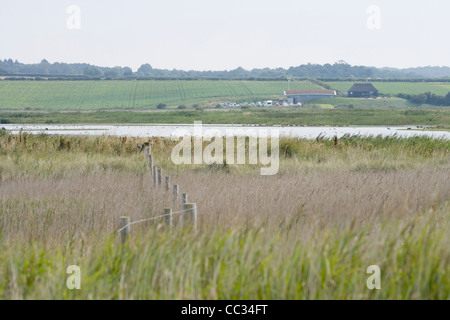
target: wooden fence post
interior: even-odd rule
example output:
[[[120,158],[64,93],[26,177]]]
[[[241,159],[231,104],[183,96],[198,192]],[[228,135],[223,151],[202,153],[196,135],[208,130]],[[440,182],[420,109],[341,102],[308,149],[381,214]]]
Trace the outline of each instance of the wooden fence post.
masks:
[[[179,187],[178,185],[174,185],[173,188],[173,198],[174,206],[178,205],[177,204],[178,197],[179,191]]]
[[[156,166],[152,166],[152,170],[153,180],[154,185],[156,186],[157,182],[157,170]]]
[[[187,203],[183,206],[183,210],[185,210],[185,212],[183,212],[183,225],[186,226],[188,220],[191,223],[195,231],[197,228],[197,211],[196,204],[194,203]]]
[[[182,205],[183,208],[181,209],[184,210],[184,206],[187,202],[188,201],[188,197],[187,193],[183,193],[181,197]]]
[[[153,174],[152,170],[153,164],[153,159],[151,154],[149,154],[149,167],[152,174]]]
[[[160,186],[162,183],[162,169],[159,169],[157,170],[158,174],[158,185]]]
[[[123,244],[127,241],[130,231],[130,217],[125,216],[121,216],[123,217],[120,217],[120,226],[121,232],[120,230],[121,240],[122,244]]]
[[[165,180],[166,191],[169,191],[170,187],[170,178],[171,177],[167,176],[163,179]]]
[[[173,224],[172,208],[167,208],[165,209],[164,210],[164,215],[166,215],[164,221],[165,219],[165,225],[170,228],[172,228]]]

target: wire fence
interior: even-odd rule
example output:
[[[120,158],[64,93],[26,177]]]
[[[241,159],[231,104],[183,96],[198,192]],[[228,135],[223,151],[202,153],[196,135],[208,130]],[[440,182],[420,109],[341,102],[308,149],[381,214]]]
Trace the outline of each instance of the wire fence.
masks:
[[[174,212],[169,207],[163,210],[168,213],[154,217],[139,220],[131,222],[129,217],[125,216],[120,218],[120,228],[117,232],[121,234],[122,242],[126,241],[130,232],[130,226],[163,218],[166,218],[166,222],[171,228],[172,224],[172,217],[175,215],[179,215],[183,214],[183,224],[186,224],[189,219],[195,230],[197,229],[197,209],[195,203],[187,203],[187,193],[181,193],[181,200],[182,210]],[[170,177],[168,176],[162,177],[162,169],[159,169],[155,164],[155,158],[152,156],[150,142],[146,142],[141,147],[138,143],[138,151],[140,152],[144,151],[144,154],[149,162],[150,173],[152,176],[155,188],[162,186],[164,180],[166,192],[170,190]],[[173,200],[175,206],[178,202],[179,190],[179,185],[173,185]]]
[[[117,232],[119,232],[119,233],[130,226],[133,225],[141,223],[150,221],[155,220],[169,216],[173,216],[174,215],[179,214],[190,211],[192,209],[185,209],[187,210],[182,210],[175,212],[174,212],[167,214],[162,215],[155,217],[140,220],[131,222],[124,226],[120,228]]]

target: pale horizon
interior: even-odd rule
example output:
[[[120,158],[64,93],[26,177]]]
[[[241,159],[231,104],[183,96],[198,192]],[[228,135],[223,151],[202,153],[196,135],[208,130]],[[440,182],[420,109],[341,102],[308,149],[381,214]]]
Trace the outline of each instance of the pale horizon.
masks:
[[[450,66],[450,43],[446,41],[450,23],[446,16],[450,9],[450,3],[441,0],[419,1],[362,1],[350,0],[338,3],[334,1],[306,1],[284,0],[276,1],[236,0],[222,1],[200,0],[183,1],[179,0],[143,2],[137,0],[123,1],[51,0],[35,1],[20,0],[16,1],[5,1],[0,12],[0,35],[2,39],[0,50],[0,59],[12,59],[24,63],[39,63],[43,58],[50,62],[85,63],[104,67],[127,66],[135,71],[143,64],[148,63],[154,68],[205,71],[231,70],[241,67],[246,70],[266,68],[287,68],[304,64],[333,64],[340,60],[358,66],[397,68],[401,69],[430,66]],[[72,4],[80,8],[80,29],[68,29],[67,22],[72,15],[66,11]],[[370,29],[367,25],[373,14],[367,11],[374,4],[379,10],[379,28]]]
[[[297,67],[297,66],[310,64],[317,65],[331,64],[332,65],[339,61],[321,63],[309,62],[302,63],[295,65],[284,67],[279,66],[271,67],[270,66],[253,68],[247,68],[244,66],[237,66],[233,68],[223,69],[201,69],[183,68],[159,67],[154,65],[149,62],[138,63],[136,68],[131,67],[130,64],[120,65],[108,65],[94,64],[89,62],[83,61],[49,61],[49,59],[43,58],[28,62],[21,61],[12,57],[3,58],[2,56],[1,60],[7,59],[18,60],[19,63],[28,64],[39,64],[43,59],[47,60],[51,64],[55,63],[78,64],[89,64],[98,67],[104,68],[125,67],[130,67],[134,72],[142,65],[147,63],[151,65],[153,69],[171,70],[192,71],[206,72],[207,71],[229,71],[234,70],[240,67],[247,71],[250,71],[254,69],[262,69],[266,68],[273,69],[281,68],[288,69],[291,67]],[[401,70],[404,69],[416,68],[433,67],[445,68],[446,67],[450,68],[450,65],[424,65],[404,67],[381,66],[359,65],[353,64],[345,60],[350,66],[360,66],[372,68],[392,68]]]

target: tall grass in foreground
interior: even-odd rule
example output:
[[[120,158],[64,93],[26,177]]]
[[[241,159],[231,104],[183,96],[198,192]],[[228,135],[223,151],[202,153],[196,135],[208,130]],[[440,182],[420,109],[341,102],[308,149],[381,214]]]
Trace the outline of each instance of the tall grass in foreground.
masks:
[[[305,226],[295,225],[290,227],[268,226],[249,229],[237,226],[231,230],[204,230],[196,235],[190,230],[176,230],[172,232],[150,230],[134,235],[126,247],[121,248],[115,235],[103,241],[79,244],[61,243],[59,247],[47,250],[36,244],[25,247],[14,246],[1,250],[1,298],[6,299],[12,298],[125,299],[366,299],[377,298],[400,299],[449,299],[449,284],[448,222],[441,216],[448,215],[448,206],[416,219],[405,219],[394,224],[376,223],[369,227],[354,226],[338,232],[331,227],[304,234]],[[82,272],[82,290],[73,292],[66,289],[65,284],[66,278],[65,269],[72,264],[80,265]],[[370,291],[366,288],[366,267],[375,264],[379,265],[382,271],[382,290]]]
[[[160,215],[164,207],[173,207],[170,194],[153,188],[143,155],[136,152],[137,139],[27,136],[0,136],[0,299],[376,299],[450,299],[450,218],[449,145],[447,141],[418,138],[408,139],[355,137],[340,140],[338,146],[327,140],[310,141],[286,139],[281,142],[282,170],[276,177],[261,177],[254,167],[173,167],[168,160],[173,142],[166,139],[152,139],[153,152],[171,175],[173,183],[179,184],[199,209],[199,229],[197,233],[181,227],[176,219],[174,229],[169,231],[159,222],[132,226],[132,234],[126,246],[121,246],[117,232],[120,215],[128,215],[134,220]],[[71,291],[66,288],[66,268],[70,265],[80,265],[82,274],[81,291]],[[376,264],[382,269],[381,290],[368,291],[366,268]]]

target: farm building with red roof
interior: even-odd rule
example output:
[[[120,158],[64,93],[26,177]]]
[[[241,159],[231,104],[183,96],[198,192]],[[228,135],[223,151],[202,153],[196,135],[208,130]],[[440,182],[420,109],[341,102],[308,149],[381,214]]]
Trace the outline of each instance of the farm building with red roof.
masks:
[[[284,95],[288,98],[288,102],[289,104],[293,104],[304,103],[314,99],[321,98],[331,98],[336,96],[336,91],[332,90],[290,90],[284,92]]]

